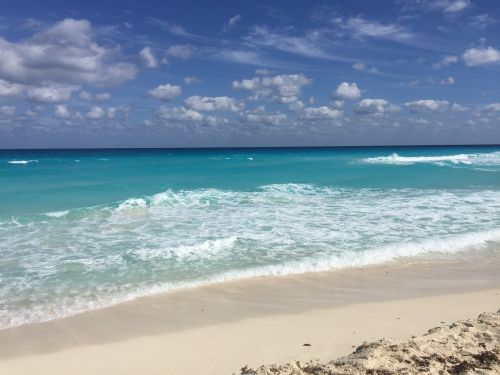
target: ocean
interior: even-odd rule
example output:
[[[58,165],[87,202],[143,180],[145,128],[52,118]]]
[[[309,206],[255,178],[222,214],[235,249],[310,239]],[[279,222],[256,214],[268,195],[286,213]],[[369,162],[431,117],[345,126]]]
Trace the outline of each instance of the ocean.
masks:
[[[0,151],[0,328],[48,320],[108,306],[139,297],[181,288],[252,277],[315,272],[396,262],[427,262],[437,258],[453,260],[479,254],[486,257],[500,251],[500,147],[454,147],[396,147],[245,149],[50,150]]]

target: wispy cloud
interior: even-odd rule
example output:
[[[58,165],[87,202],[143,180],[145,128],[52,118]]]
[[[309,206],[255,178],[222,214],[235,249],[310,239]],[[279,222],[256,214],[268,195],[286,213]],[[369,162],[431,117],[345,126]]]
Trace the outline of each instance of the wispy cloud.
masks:
[[[407,40],[413,37],[412,33],[397,24],[392,23],[384,24],[377,21],[373,21],[365,19],[359,16],[355,17],[351,17],[344,21],[339,23],[339,27],[347,32],[352,36],[356,38],[371,38],[393,40],[398,41]]]

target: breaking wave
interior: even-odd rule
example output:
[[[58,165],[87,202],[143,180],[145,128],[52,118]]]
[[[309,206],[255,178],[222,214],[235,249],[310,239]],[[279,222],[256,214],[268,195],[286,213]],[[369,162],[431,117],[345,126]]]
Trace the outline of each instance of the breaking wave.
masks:
[[[31,163],[35,163],[39,161],[37,160],[11,160],[7,162],[10,164],[19,164],[23,165]]]
[[[441,166],[467,166],[496,167],[500,167],[500,152],[494,152],[490,153],[460,154],[453,155],[431,156],[402,156],[396,153],[386,156],[374,157],[362,159],[364,163],[376,164],[397,165],[430,164]]]
[[[278,184],[263,186],[252,191],[238,191],[214,189],[167,191],[149,196],[135,197],[115,203],[0,220],[3,259],[9,262],[9,267],[4,267],[0,287],[0,300],[6,301],[0,309],[0,328],[16,325],[53,319],[107,306],[142,296],[179,288],[258,276],[281,275],[365,266],[429,255],[476,251],[500,240],[500,193],[496,191],[397,189],[342,189],[303,184]]]

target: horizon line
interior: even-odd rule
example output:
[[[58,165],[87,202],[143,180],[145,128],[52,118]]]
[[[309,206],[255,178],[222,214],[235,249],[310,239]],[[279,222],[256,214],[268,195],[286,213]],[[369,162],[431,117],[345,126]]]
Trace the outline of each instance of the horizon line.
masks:
[[[58,150],[62,151],[83,150],[209,150],[254,149],[289,149],[312,148],[322,149],[333,148],[378,148],[401,147],[411,148],[426,147],[430,148],[433,147],[500,147],[500,144],[493,143],[491,144],[414,144],[416,145],[406,144],[378,145],[354,145],[332,146],[219,146],[197,147],[98,147],[94,148],[90,147],[66,148],[0,148],[0,152],[7,151],[41,151]]]

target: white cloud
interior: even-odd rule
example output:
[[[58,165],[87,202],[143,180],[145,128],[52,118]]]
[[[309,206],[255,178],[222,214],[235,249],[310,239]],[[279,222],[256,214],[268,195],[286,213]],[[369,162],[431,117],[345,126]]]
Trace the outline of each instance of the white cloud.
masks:
[[[471,1],[469,0],[440,0],[436,2],[436,3],[443,8],[444,12],[449,13],[453,13],[462,11],[471,6]]]
[[[484,108],[485,111],[492,112],[500,112],[500,103],[493,103],[486,105]]]
[[[304,104],[302,101],[298,100],[298,101],[293,102],[289,104],[289,109],[292,111],[297,112],[303,109],[305,105]]]
[[[14,116],[16,111],[16,107],[14,106],[0,106],[0,116],[6,117],[10,117]]]
[[[302,74],[293,74],[287,75],[283,74],[272,77],[255,77],[251,79],[245,79],[241,81],[233,81],[232,86],[235,89],[247,90],[253,93],[251,99],[256,100],[271,97],[274,101],[287,104],[297,101],[303,87],[310,84],[313,81]]]
[[[184,59],[185,60],[190,59],[193,55],[195,51],[194,47],[190,45],[174,45],[170,47],[169,47],[166,52],[168,56],[180,59]]]
[[[169,120],[180,121],[200,121],[204,119],[204,115],[194,110],[183,107],[174,107],[170,108],[163,106],[161,106],[158,111],[158,116],[163,119]]]
[[[440,84],[445,85],[452,85],[456,82],[455,81],[454,77],[450,76],[446,78],[439,81]]]
[[[186,76],[188,77],[184,77],[184,81],[186,85],[190,85],[201,82],[200,81],[200,79],[194,76]]]
[[[160,85],[155,88],[148,91],[148,95],[153,98],[156,99],[164,101],[169,101],[175,97],[179,96],[180,95],[182,91],[180,86],[173,85],[169,84],[163,84],[165,85]]]
[[[358,16],[348,18],[344,23],[340,24],[340,27],[356,38],[364,38],[368,37],[380,39],[401,40],[408,39],[412,37],[411,33],[410,33],[401,27],[395,24],[384,24],[374,21],[370,21]]]
[[[447,56],[446,56],[441,60],[433,65],[433,68],[438,69],[445,67],[450,66],[450,65],[458,62],[458,58],[457,56],[449,55]]]
[[[457,103],[453,103],[451,107],[451,110],[457,112],[463,112],[467,110],[467,107],[461,105]]]
[[[308,119],[327,119],[334,120],[338,119],[342,117],[342,112],[336,109],[332,109],[326,106],[322,106],[320,107],[308,107],[304,109],[301,117]]]
[[[441,11],[447,14],[452,14],[460,12],[470,7],[472,4],[470,0],[407,0],[407,2],[412,3],[425,9]]]
[[[65,119],[70,117],[71,115],[66,105],[57,105],[56,107],[55,105],[54,115],[55,117]]]
[[[139,55],[142,62],[147,68],[157,68],[159,64],[158,61],[150,47],[145,47],[140,51]]]
[[[255,71],[255,75],[261,76],[272,75],[276,73],[274,70],[264,69],[256,69]]]
[[[357,62],[352,65],[353,69],[358,70],[365,70],[367,67],[365,63]]]
[[[240,117],[242,121],[256,124],[260,124],[276,126],[286,123],[288,119],[286,115],[278,111],[270,113],[266,112],[264,107],[259,107],[252,111],[240,112]]]
[[[106,115],[109,119],[113,119],[120,113],[126,113],[128,112],[128,108],[124,107],[110,107],[106,109]]]
[[[105,101],[111,99],[111,94],[106,92],[95,95],[97,96],[96,97],[96,100],[101,101]]]
[[[226,96],[216,97],[211,97],[191,96],[185,100],[186,106],[191,109],[198,111],[231,111],[235,112],[240,111],[244,109],[244,103],[236,101],[238,100]]]
[[[213,59],[237,63],[255,65],[260,65],[258,66],[267,65],[263,61],[261,56],[258,52],[251,50],[240,50],[226,49],[222,49],[215,52],[212,57]]]
[[[487,14],[481,14],[473,17],[471,24],[473,26],[482,29],[484,29],[497,23],[498,21]]]
[[[490,46],[486,48],[482,47],[476,48],[471,48],[465,51],[462,57],[465,62],[467,66],[473,66],[491,64],[500,63],[500,51]]]
[[[230,18],[224,26],[223,29],[223,31],[228,31],[235,27],[242,17],[241,14],[238,14]]]
[[[91,120],[98,120],[104,117],[106,113],[104,109],[100,107],[96,106],[94,106],[87,112],[86,117]]]
[[[79,97],[83,100],[84,100],[88,101],[92,99],[92,95],[88,92],[83,90],[81,92],[80,90]]]
[[[337,86],[336,91],[332,94],[332,98],[340,101],[356,99],[360,97],[361,96],[361,92],[358,87],[356,83],[353,83],[343,82]]]
[[[46,103],[55,103],[69,100],[73,92],[78,90],[80,88],[78,86],[70,85],[50,85],[52,86],[38,87],[34,87],[26,89],[26,95],[29,100],[37,102]]]
[[[383,99],[363,99],[354,105],[353,109],[355,113],[362,115],[378,115],[398,110],[398,107],[389,105],[389,102]]]
[[[90,22],[86,20],[65,19],[35,34],[30,38],[25,39],[17,43],[8,41],[0,37],[0,79],[11,82],[39,86],[49,83],[88,83],[102,85],[118,84],[134,78],[136,74],[136,68],[131,64],[117,61],[118,55],[118,49],[114,46],[105,47],[98,44],[93,38],[94,34]]]
[[[249,35],[244,38],[246,42],[254,45],[268,47],[287,52],[309,57],[328,59],[334,58],[324,51],[319,42],[319,34],[317,31],[308,33],[304,36],[294,36],[286,35],[280,32],[272,31],[265,27],[255,25]]]
[[[22,93],[23,91],[23,85],[13,83],[0,79],[0,96],[5,96],[7,97],[12,96],[16,96]]]
[[[445,100],[439,100],[423,99],[405,103],[405,106],[412,112],[417,113],[430,112],[439,111],[443,111],[447,109],[449,105],[449,102]]]

